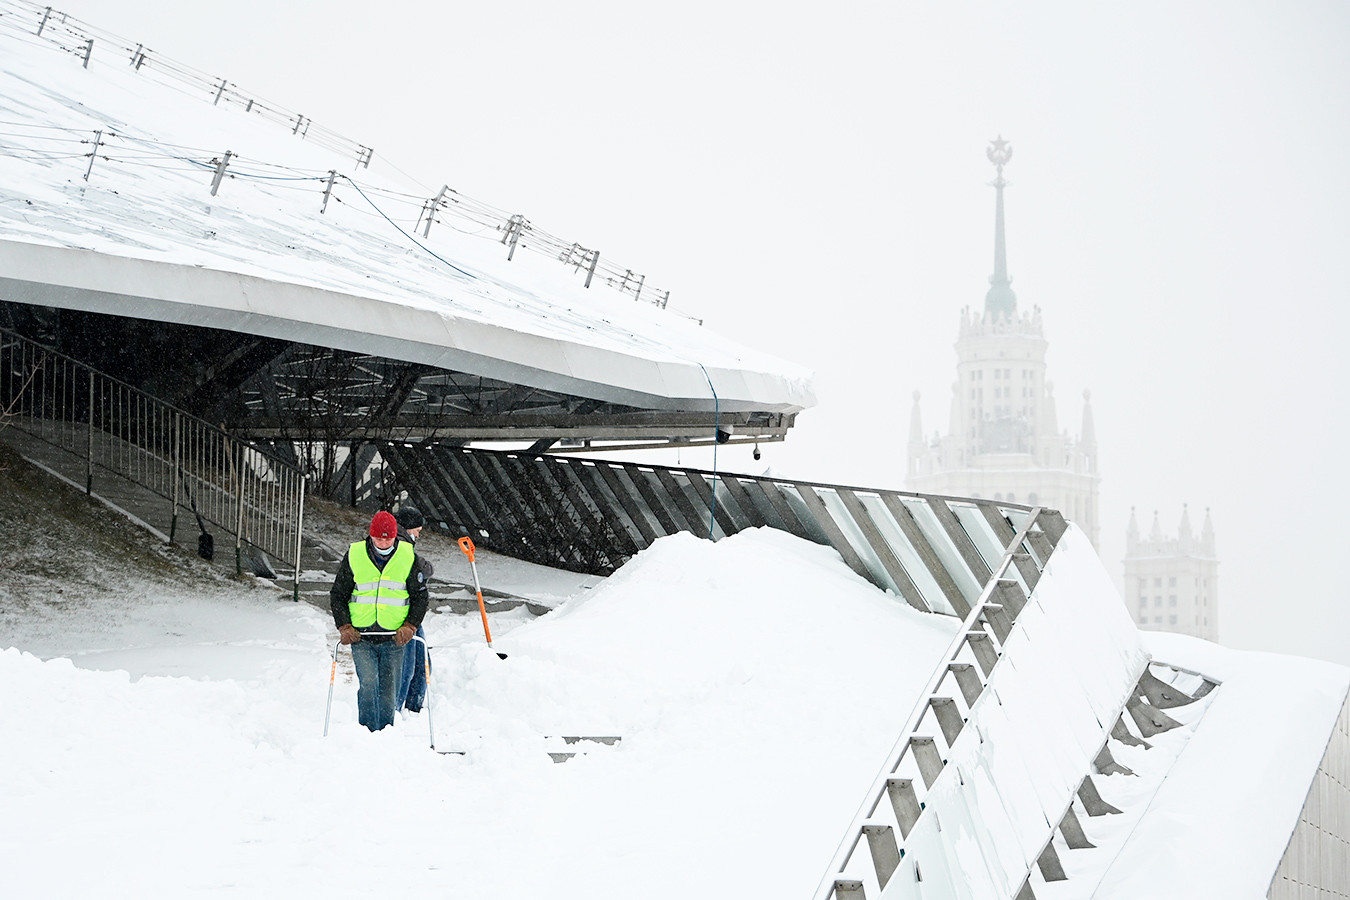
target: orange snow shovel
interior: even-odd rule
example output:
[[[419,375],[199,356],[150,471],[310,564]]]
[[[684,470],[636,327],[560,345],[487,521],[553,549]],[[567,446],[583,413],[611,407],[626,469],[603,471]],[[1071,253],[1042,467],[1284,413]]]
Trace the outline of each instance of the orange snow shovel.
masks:
[[[474,578],[476,593],[487,644],[503,660],[507,658],[507,654],[494,650],[482,593],[476,569],[474,544],[470,538],[466,536],[458,539],[458,544],[461,550],[469,559]]]

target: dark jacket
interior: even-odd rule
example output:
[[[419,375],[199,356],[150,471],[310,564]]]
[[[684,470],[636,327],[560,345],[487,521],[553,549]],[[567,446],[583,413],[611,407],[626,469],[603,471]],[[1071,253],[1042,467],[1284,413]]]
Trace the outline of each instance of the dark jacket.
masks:
[[[424,583],[429,585],[431,579],[434,571],[434,567],[431,560],[419,554],[414,565],[414,570],[421,569],[424,577]],[[397,537],[400,539],[416,545],[416,539],[412,537],[402,525],[399,525],[397,529]]]
[[[354,587],[354,577],[348,556],[344,554],[330,592],[330,609],[337,627],[351,624],[349,604]],[[421,626],[428,607],[427,573],[416,553],[406,584],[409,595],[409,610],[405,623],[417,628]],[[375,553],[373,543],[368,536],[365,541],[365,550],[372,562],[381,570],[392,555],[382,557]],[[377,623],[366,628],[358,629],[364,633],[383,630]],[[390,636],[376,635],[368,639],[376,642],[390,639]],[[400,536],[400,540],[408,540]]]

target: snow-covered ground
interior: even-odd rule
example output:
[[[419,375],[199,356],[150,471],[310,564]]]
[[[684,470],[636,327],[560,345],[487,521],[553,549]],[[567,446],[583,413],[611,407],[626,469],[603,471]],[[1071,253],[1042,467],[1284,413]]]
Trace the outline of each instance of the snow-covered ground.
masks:
[[[350,657],[340,653],[328,737],[323,735],[334,632],[327,613],[250,578],[223,578],[189,555],[159,544],[103,507],[0,452],[0,527],[27,540],[0,557],[0,680],[5,686],[6,727],[0,730],[0,856],[8,897],[361,896],[385,886],[426,895],[580,898],[615,892],[647,898],[706,896],[808,896],[957,626],[957,620],[919,613],[860,579],[830,550],[769,529],[746,532],[713,544],[684,534],[663,539],[602,583],[553,572],[559,608],[539,618],[520,608],[491,618],[500,658],[485,648],[478,615],[433,614],[426,623],[434,660],[430,710],[374,735],[357,725]],[[1116,753],[1138,775],[1099,778],[1102,794],[1127,813],[1084,822],[1098,848],[1063,855],[1071,876],[1047,897],[1130,897],[1263,896],[1350,681],[1343,667],[1268,654],[1238,653],[1187,638],[1146,635],[1156,657],[1205,672],[1223,683],[1200,704],[1173,711],[1185,727],[1154,738],[1155,749]],[[550,572],[496,558],[491,575],[546,592]],[[562,743],[574,735],[621,737],[615,745]],[[548,753],[566,749],[585,752],[558,765]]]
[[[59,603],[40,603],[7,623],[0,663],[10,714],[0,744],[6,810],[0,840],[12,896],[167,897],[231,891],[246,896],[355,896],[385,885],[438,895],[588,897],[618,885],[643,897],[801,892],[816,881],[875,766],[910,710],[875,703],[874,685],[923,682],[957,626],[954,620],[918,614],[859,579],[831,551],[777,532],[759,530],[713,544],[682,535],[664,539],[614,577],[538,620],[521,611],[492,621],[505,661],[485,649],[477,616],[432,615],[427,624],[434,664],[431,711],[437,748],[468,750],[464,756],[431,753],[426,712],[374,736],[357,725],[349,656],[341,654],[329,737],[322,737],[333,635],[330,619],[310,605],[285,602],[269,590],[226,581],[176,590],[157,580],[132,589],[93,615],[68,616]],[[621,736],[622,742],[555,765],[548,753],[567,735]]]

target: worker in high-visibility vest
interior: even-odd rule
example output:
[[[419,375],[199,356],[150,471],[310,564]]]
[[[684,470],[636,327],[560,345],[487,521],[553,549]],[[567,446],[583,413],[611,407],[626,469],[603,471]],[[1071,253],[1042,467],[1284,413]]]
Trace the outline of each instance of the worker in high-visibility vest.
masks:
[[[330,595],[330,607],[342,644],[350,645],[358,679],[358,717],[361,724],[374,732],[394,723],[405,645],[414,637],[428,609],[428,595],[425,575],[410,541],[399,539],[397,521],[391,513],[381,510],[372,518],[367,539],[352,544],[339,567]]]

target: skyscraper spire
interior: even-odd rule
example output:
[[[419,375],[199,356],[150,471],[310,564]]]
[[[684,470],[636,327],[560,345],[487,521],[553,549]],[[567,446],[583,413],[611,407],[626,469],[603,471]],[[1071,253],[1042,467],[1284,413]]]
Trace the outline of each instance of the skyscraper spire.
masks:
[[[1010,280],[1007,273],[1003,189],[1007,183],[1003,177],[1003,168],[1010,160],[1013,152],[1010,144],[1000,136],[987,147],[987,157],[996,166],[996,180],[990,184],[996,188],[996,216],[994,272],[989,280],[991,286],[985,297],[985,314],[996,320],[1009,319],[1016,315],[1016,296],[1010,286]]]

